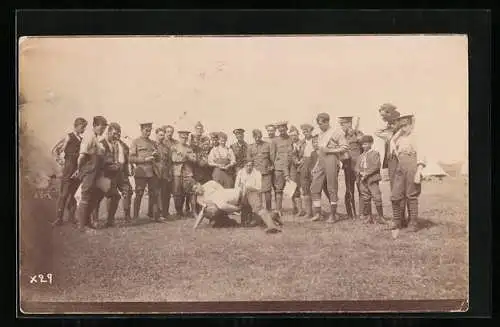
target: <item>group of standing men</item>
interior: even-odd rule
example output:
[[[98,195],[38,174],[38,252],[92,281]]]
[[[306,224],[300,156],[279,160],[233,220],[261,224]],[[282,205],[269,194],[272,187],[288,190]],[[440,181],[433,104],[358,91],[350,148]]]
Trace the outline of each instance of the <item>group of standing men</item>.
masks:
[[[371,200],[375,203],[379,222],[385,223],[379,187],[381,163],[378,153],[371,148],[373,138],[362,133],[353,122],[353,117],[338,117],[339,128],[333,128],[328,113],[319,113],[315,119],[319,130],[316,134],[312,125],[304,124],[300,126],[304,138],[300,138],[298,129],[284,121],[266,126],[267,138],[257,129],[252,131],[254,142],[248,145],[244,139],[245,130],[238,128],[233,131],[237,141],[228,148],[226,133],[213,131],[208,137],[201,122],[196,123],[194,134],[186,130],[178,130],[178,140],[173,139],[174,127],[169,125],[155,128],[155,139],[151,139],[152,123],[140,124],[141,136],[133,141],[129,148],[121,139],[121,126],[116,123],[109,123],[103,116],[93,118],[92,132],[84,134],[87,124],[84,118],[76,118],[74,130],[54,147],[53,153],[63,168],[63,174],[55,224],[62,224],[65,209],[83,232],[95,229],[100,203],[105,197],[107,204],[107,226],[113,226],[118,204],[122,197],[125,221],[138,218],[144,192],[148,190],[148,216],[161,223],[170,215],[170,200],[173,195],[176,214],[180,216],[194,216],[198,208],[195,185],[214,180],[225,188],[233,188],[237,173],[250,161],[262,176],[261,193],[267,210],[271,211],[274,190],[275,211],[281,217],[283,208],[283,191],[288,180],[293,180],[298,186],[293,196],[294,215],[307,217],[314,221],[322,220],[321,196],[324,191],[330,203],[329,223],[337,221],[338,190],[339,169],[344,169],[346,190],[344,202],[348,217],[356,218],[355,189],[357,185],[359,197],[360,215],[365,221],[372,221]],[[404,210],[407,204],[410,217],[416,218],[420,190],[417,177],[425,163],[418,160],[410,135],[412,123],[412,116],[400,116],[394,105],[384,103],[379,111],[387,126],[375,134],[385,141],[386,149],[382,167],[389,169],[394,219],[391,228],[405,228]],[[133,175],[135,182],[135,197],[132,205],[133,191],[128,177]],[[74,195],[81,186],[81,198],[78,209]],[[250,217],[241,224],[250,225],[256,223]],[[415,177],[409,181],[412,172]]]

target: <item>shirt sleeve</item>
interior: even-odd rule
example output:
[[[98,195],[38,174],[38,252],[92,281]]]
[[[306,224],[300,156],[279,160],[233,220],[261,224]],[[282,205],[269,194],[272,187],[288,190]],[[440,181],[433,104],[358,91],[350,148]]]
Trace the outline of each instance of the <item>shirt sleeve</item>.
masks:
[[[208,164],[211,166],[217,166],[215,162],[215,152],[216,148],[215,147],[211,149],[208,156]]]
[[[83,137],[80,146],[80,154],[93,154],[95,150],[94,147],[92,135],[88,134]]]
[[[236,160],[234,152],[230,147],[228,150],[230,162],[230,165],[234,165],[236,162]]]
[[[52,151],[53,156],[58,157],[61,155],[66,146],[69,141],[69,135],[66,135],[66,136],[60,139],[53,148]]]

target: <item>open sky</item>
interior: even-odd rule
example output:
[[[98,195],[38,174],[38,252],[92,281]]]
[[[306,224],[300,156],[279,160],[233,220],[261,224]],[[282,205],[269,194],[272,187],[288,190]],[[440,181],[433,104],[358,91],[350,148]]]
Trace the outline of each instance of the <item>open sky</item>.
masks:
[[[176,127],[192,129],[195,122],[200,119],[208,131],[221,130],[230,133],[235,127],[263,129],[265,124],[284,119],[297,126],[305,122],[313,123],[318,112],[327,112],[333,117],[351,115],[360,117],[360,129],[369,135],[382,126],[377,109],[383,102],[393,102],[402,113],[415,113],[421,147],[429,157],[446,162],[466,160],[468,151],[468,68],[467,37],[459,35],[408,35],[402,36],[227,37],[49,37],[24,39],[20,46],[19,77],[20,88],[28,101],[21,114],[21,119],[27,122],[43,143],[50,146],[70,130],[75,117],[82,116],[91,121],[93,115],[102,115],[121,124],[125,134],[135,138],[139,133],[138,123],[152,121],[156,126],[175,123]],[[251,142],[251,135],[247,132],[247,140]]]

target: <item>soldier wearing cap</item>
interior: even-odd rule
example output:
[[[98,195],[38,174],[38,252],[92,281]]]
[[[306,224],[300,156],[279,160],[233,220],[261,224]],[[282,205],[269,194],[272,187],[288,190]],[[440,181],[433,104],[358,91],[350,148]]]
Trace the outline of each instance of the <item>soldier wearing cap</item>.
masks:
[[[148,187],[148,199],[152,204],[152,215],[155,220],[161,221],[158,203],[158,181],[159,177],[154,168],[154,162],[159,154],[155,142],[150,139],[152,128],[152,123],[140,123],[141,135],[139,138],[133,140],[130,150],[130,162],[136,165],[134,176],[135,184],[135,191],[136,195],[134,200],[133,217],[135,220],[139,216],[142,199],[146,186]]]
[[[260,172],[262,177],[261,192],[263,195],[266,208],[269,212],[272,208],[272,181],[273,165],[275,153],[270,143],[263,141],[262,136],[262,132],[255,128],[252,133],[255,142],[249,145],[247,153],[247,161],[253,161],[255,168]]]
[[[236,163],[234,167],[234,176],[236,176],[237,172],[241,169],[245,167],[246,160],[247,158],[248,144],[245,142],[244,137],[245,130],[241,128],[238,128],[232,131],[235,136],[237,141],[230,146],[235,156]]]
[[[203,184],[211,179],[212,168],[208,164],[208,155],[211,149],[210,144],[210,138],[204,134],[204,126],[198,121],[195,126],[195,133],[191,135],[190,145],[195,153],[197,157],[197,161],[195,166],[194,177],[197,182]]]
[[[91,214],[97,203],[96,195],[98,190],[96,182],[98,174],[101,170],[100,155],[104,152],[99,143],[100,138],[103,134],[108,124],[106,119],[100,115],[93,118],[93,131],[83,136],[80,146],[76,172],[70,177],[77,178],[81,181],[81,199],[78,205],[76,212],[79,230],[83,232],[89,232],[88,227],[92,228],[96,227],[95,222],[92,221]]]
[[[397,123],[400,127],[398,131],[391,138],[389,151],[397,159],[397,165],[394,173],[391,193],[391,197],[393,212],[393,222],[390,229],[399,229],[405,227],[403,223],[403,213],[407,204],[408,210],[409,227],[411,231],[417,231],[418,205],[418,198],[421,193],[421,187],[422,169],[426,166],[426,161],[417,147],[417,141],[413,129],[415,124],[413,115],[402,115],[397,119]]]
[[[62,172],[62,177],[59,195],[57,203],[57,215],[56,220],[52,223],[55,225],[61,225],[63,222],[63,218],[65,209],[69,210],[70,221],[75,222],[75,214],[77,203],[74,196],[80,184],[80,181],[71,177],[77,168],[77,164],[80,146],[82,139],[82,134],[84,133],[88,123],[84,118],[79,117],[75,119],[73,126],[74,130],[59,141],[52,150],[52,154],[57,162],[63,167]],[[64,153],[64,159],[60,157]]]
[[[312,132],[315,128],[309,124],[302,124],[300,127],[304,136],[304,138],[301,142],[299,149],[298,156],[300,159],[300,164],[298,167],[300,179],[300,191],[302,195],[302,204],[305,209],[305,213],[308,218],[312,218],[312,206],[311,193],[310,189],[312,180],[311,171],[313,167],[315,150],[314,145]]]
[[[211,150],[208,156],[208,164],[214,168],[212,176],[212,179],[223,186],[225,188],[233,188],[234,182],[234,177],[232,173],[234,167],[236,163],[236,159],[234,153],[232,149],[226,146],[227,139],[227,135],[221,131],[218,136],[218,145]]]
[[[272,146],[274,146],[274,142],[276,139],[276,125],[274,124],[268,124],[265,126],[267,137],[264,137],[263,140],[268,143]],[[270,174],[272,183],[272,190],[274,191],[275,178],[274,169],[275,168],[273,168]]]
[[[348,150],[341,157],[345,180],[346,189],[345,194],[345,204],[348,217],[352,218],[356,217],[356,212],[355,199],[354,195],[356,186],[358,190],[358,197],[361,208],[362,206],[362,201],[361,194],[359,190],[359,184],[357,183],[356,170],[357,162],[361,153],[361,146],[360,141],[363,134],[362,132],[358,130],[358,126],[353,127],[352,121],[353,117],[349,116],[339,117],[338,120],[345,138],[348,144]]]
[[[172,189],[172,167],[171,148],[165,141],[166,129],[162,127],[155,130],[156,138],[155,143],[158,154],[155,158],[154,163],[155,174],[158,176],[158,183],[157,202],[159,206],[160,216],[159,220],[162,221],[169,216],[169,212]]]
[[[194,174],[194,167],[197,158],[195,153],[192,148],[188,145],[188,140],[190,132],[185,130],[180,130],[178,131],[180,142],[175,145],[171,148],[173,168],[173,191],[175,208],[178,216],[181,217],[184,215],[183,210],[183,205],[185,200],[191,203],[190,207],[195,211],[196,205],[196,197],[194,193],[193,186],[195,185]],[[196,213],[192,212],[193,216]]]
[[[295,126],[291,126],[288,133],[291,139],[292,143],[292,162],[290,168],[290,178],[297,184],[297,188],[292,197],[293,207],[293,214],[299,217],[303,216],[306,214],[303,209],[303,205],[301,195],[301,171],[303,164],[303,149],[305,145],[305,140],[301,140],[299,136],[299,131]]]
[[[282,121],[276,124],[281,135],[279,135],[272,144],[272,151],[274,151],[274,161],[273,165],[274,169],[274,185],[276,205],[276,210],[279,216],[282,217],[282,208],[283,192],[285,184],[290,178],[290,171],[292,163],[292,150],[293,152],[292,140],[288,134],[288,122]]]
[[[124,165],[123,153],[120,153],[120,146],[118,141],[121,134],[121,128],[119,124],[115,123],[110,123],[107,130],[106,137],[101,140],[100,144],[104,150],[101,155],[102,168],[97,176],[100,178],[105,178],[110,180],[110,185],[109,190],[96,190],[96,198],[97,203],[94,209],[93,215],[95,220],[97,221],[99,214],[99,209],[101,201],[106,197],[107,201],[107,216],[106,227],[113,227],[115,223],[115,216],[121,196],[120,195],[119,190],[124,193],[128,193],[130,189],[123,189],[122,186],[126,186],[123,182],[124,178],[123,173],[123,163]]]
[[[348,149],[348,145],[344,133],[333,128],[330,124],[330,116],[326,113],[320,113],[316,120],[320,131],[318,135],[317,146],[317,152],[318,156],[317,163],[312,171],[311,197],[312,195],[314,216],[311,220],[316,221],[321,219],[321,193],[326,179],[329,196],[331,211],[330,217],[327,221],[332,223],[336,221],[338,194],[338,175],[340,164],[340,156],[344,154]]]

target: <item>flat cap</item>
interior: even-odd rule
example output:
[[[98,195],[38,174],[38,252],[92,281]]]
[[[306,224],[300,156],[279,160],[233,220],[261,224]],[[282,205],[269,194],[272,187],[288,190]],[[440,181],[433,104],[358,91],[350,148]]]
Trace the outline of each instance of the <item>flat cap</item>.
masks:
[[[291,135],[299,135],[299,131],[298,130],[295,126],[291,126],[289,129],[288,134]]]
[[[108,128],[112,129],[116,131],[121,131],[121,127],[118,123],[114,122],[113,122],[109,124],[108,127]]]
[[[209,136],[212,138],[218,138],[218,132],[213,132],[209,133]]]
[[[238,128],[233,130],[233,134],[237,135],[238,134],[242,134],[246,131],[245,130],[241,128]]]
[[[319,120],[324,120],[329,121],[330,119],[330,115],[327,113],[319,113],[317,116],[316,120],[318,121]]]
[[[406,115],[402,115],[396,119],[397,121],[398,122],[404,124],[411,124],[414,117],[414,115],[412,114],[404,114]]]
[[[363,135],[360,140],[360,143],[373,143],[374,141],[373,137],[370,135]]]
[[[203,128],[204,127],[200,121],[199,121],[195,124],[195,128]]]
[[[339,124],[340,123],[347,123],[352,122],[353,118],[352,116],[340,116],[342,117],[338,117]]]
[[[266,130],[271,129],[276,129],[276,128],[275,124],[268,124],[265,126]]]
[[[93,125],[96,126],[100,125],[103,126],[107,126],[108,124],[106,118],[102,116],[97,116],[93,117]]]
[[[394,111],[398,108],[396,106],[390,103],[383,103],[379,108],[379,112],[381,111],[385,111],[389,112]]]
[[[151,122],[148,122],[144,123],[140,123],[140,127],[143,128],[152,128],[152,124],[153,125]]]
[[[223,132],[219,132],[218,134],[218,138],[220,139],[224,139],[227,140],[227,134]]]
[[[286,126],[288,125],[288,121],[278,121],[278,122],[274,124],[274,125],[278,127],[279,126]]]
[[[301,130],[306,131],[310,131],[314,130],[314,127],[310,124],[301,124],[300,127]]]

